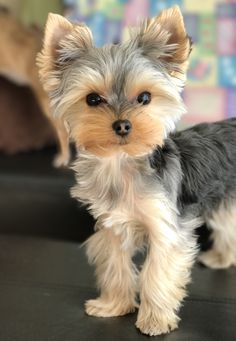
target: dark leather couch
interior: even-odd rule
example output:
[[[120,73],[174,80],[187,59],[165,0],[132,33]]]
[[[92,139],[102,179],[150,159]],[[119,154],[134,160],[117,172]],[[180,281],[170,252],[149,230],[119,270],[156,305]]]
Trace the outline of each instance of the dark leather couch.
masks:
[[[137,331],[134,325],[136,313],[124,317],[104,319],[89,317],[84,314],[83,304],[86,299],[96,297],[95,282],[92,269],[88,266],[81,243],[92,233],[93,221],[84,208],[80,207],[69,195],[69,189],[74,182],[73,174],[68,170],[56,170],[50,167],[54,151],[50,149],[44,151],[9,157],[0,155],[0,341],[90,341],[94,340],[135,341],[148,339]],[[166,336],[156,337],[157,340],[174,341],[202,341],[215,340],[231,341],[236,340],[236,267],[228,270],[214,271],[196,265],[193,271],[193,280],[189,288],[189,296],[185,301],[180,313],[182,320],[178,330]]]

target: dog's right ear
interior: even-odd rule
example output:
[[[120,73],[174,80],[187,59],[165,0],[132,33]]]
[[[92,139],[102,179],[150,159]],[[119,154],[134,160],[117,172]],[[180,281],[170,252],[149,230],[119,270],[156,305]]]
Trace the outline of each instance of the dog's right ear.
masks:
[[[55,90],[56,84],[59,77],[60,71],[77,58],[79,58],[88,48],[93,47],[92,34],[88,27],[82,24],[73,24],[63,17],[59,15],[50,13],[46,23],[44,41],[42,51],[38,55],[37,60],[37,64],[39,68],[39,73],[41,81],[45,90],[48,92]]]

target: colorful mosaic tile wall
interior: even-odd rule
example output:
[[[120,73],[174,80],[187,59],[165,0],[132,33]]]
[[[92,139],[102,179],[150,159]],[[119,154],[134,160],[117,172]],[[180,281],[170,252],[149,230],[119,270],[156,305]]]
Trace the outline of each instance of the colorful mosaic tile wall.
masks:
[[[188,33],[192,38],[194,43],[188,76],[188,84],[184,92],[184,98],[188,109],[188,113],[182,121],[186,124],[191,124],[203,121],[214,121],[229,117],[236,117],[236,0],[174,0],[64,0],[65,8],[65,15],[73,20],[85,21],[92,29],[96,45],[100,46],[108,42],[117,42],[121,40],[126,36],[127,32],[125,28],[126,25],[135,25],[139,19],[149,16],[155,16],[159,11],[172,5],[177,4],[181,7]]]

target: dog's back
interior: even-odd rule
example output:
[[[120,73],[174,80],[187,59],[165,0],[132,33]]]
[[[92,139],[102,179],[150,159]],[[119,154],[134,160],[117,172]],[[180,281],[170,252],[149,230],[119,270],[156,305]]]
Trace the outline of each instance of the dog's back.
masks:
[[[199,209],[206,214],[219,205],[224,198],[236,197],[236,118],[234,118],[211,124],[206,123],[200,124],[178,133],[173,136],[173,140],[177,146],[181,157],[181,166],[183,174],[182,189],[180,196],[180,201],[183,204],[200,204]]]
[[[212,246],[210,250],[201,254],[199,258],[201,262],[209,267],[216,268],[226,268],[232,265],[236,265],[236,165],[236,118],[226,120],[214,123],[205,123],[197,125],[183,131],[173,133],[165,142],[164,146],[159,148],[155,151],[150,159],[152,167],[156,169],[158,175],[163,181],[166,191],[172,196],[173,188],[177,188],[177,204],[180,214],[184,217],[196,216],[201,217],[206,225],[212,232],[211,236]]]

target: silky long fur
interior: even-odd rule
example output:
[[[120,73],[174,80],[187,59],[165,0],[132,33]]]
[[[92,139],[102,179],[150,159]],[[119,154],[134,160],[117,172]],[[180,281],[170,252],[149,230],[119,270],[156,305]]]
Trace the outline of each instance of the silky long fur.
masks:
[[[85,244],[89,261],[96,269],[97,284],[100,294],[99,298],[86,301],[85,308],[87,315],[103,317],[118,316],[132,312],[138,307],[137,327],[143,334],[156,335],[167,333],[177,328],[179,320],[178,313],[186,293],[186,286],[191,277],[191,269],[197,253],[195,229],[204,222],[214,230],[213,250],[201,257],[202,262],[213,267],[227,267],[235,264],[236,255],[235,226],[236,160],[235,119],[211,125],[200,125],[180,133],[173,133],[176,123],[186,111],[182,100],[181,93],[185,80],[191,44],[185,30],[182,16],[177,6],[161,13],[158,17],[144,21],[127,42],[116,45],[108,45],[98,49],[93,45],[91,33],[84,25],[76,25],[57,15],[50,15],[46,29],[44,49],[39,57],[40,74],[50,98],[55,116],[66,120],[72,137],[76,143],[78,154],[73,167],[76,174],[76,184],[71,191],[71,195],[86,205],[96,220],[95,233]],[[121,137],[113,131],[113,123],[118,120],[129,120],[133,129],[129,134]],[[139,250],[146,250],[146,258],[140,270],[133,262],[133,257]],[[95,93],[102,99],[99,105],[91,106],[86,102],[87,94]],[[145,106],[138,99],[143,92],[150,93],[150,101]],[[223,234],[221,224],[226,217],[228,221]]]

